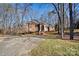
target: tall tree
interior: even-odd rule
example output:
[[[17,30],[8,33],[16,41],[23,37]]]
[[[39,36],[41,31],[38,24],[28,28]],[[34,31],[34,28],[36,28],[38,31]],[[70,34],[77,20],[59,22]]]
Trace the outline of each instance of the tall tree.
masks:
[[[11,4],[1,4],[3,12],[3,17],[2,21],[3,25],[2,24],[3,28],[3,33],[6,34],[8,29],[8,13],[10,5]]]
[[[73,30],[74,32],[73,23],[73,17],[72,12],[73,14],[72,9],[72,3],[69,3],[69,9],[70,15],[69,13],[70,17],[70,40],[73,40],[73,33],[74,35]]]
[[[62,35],[61,36],[61,38],[63,38],[64,32],[64,4],[59,4],[58,2],[58,9],[55,4],[52,4],[54,7],[57,13],[59,19],[58,20],[58,34]]]
[[[60,9],[60,4],[58,3],[57,6],[54,3],[51,4],[53,5],[57,13],[57,16],[58,16],[58,34],[60,34],[61,32],[60,24],[61,24],[61,16],[60,16],[60,11],[59,10]],[[57,6],[59,6],[57,7]]]
[[[61,38],[65,37],[64,36],[64,3],[62,3],[61,5],[60,3],[61,11],[60,9],[61,15],[60,13],[61,17],[61,25],[60,23],[61,27]]]

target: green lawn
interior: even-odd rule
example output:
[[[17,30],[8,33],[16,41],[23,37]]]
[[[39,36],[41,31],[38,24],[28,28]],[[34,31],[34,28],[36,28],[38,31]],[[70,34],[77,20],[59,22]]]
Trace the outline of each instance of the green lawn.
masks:
[[[39,46],[33,49],[30,53],[30,54],[36,56],[34,55],[41,56],[72,56],[79,55],[79,41],[73,41],[67,40],[53,39],[49,39],[42,41],[39,45]]]

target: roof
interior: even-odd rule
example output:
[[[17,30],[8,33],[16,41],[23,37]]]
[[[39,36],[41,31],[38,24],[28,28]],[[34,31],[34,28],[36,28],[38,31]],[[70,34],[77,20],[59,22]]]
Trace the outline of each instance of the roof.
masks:
[[[36,20],[34,20],[26,22],[31,24],[32,23],[38,24],[40,23]]]
[[[43,22],[41,22],[37,20],[30,20],[32,21],[28,21],[27,24],[29,23],[32,24],[30,23],[40,24],[44,25],[49,26],[48,23],[41,21]]]

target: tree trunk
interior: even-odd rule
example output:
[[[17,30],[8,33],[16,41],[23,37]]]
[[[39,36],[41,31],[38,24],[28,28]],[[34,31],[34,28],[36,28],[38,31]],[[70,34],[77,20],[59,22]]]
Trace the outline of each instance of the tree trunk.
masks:
[[[59,25],[60,23],[58,19],[58,34],[60,34],[59,28],[60,26]],[[58,11],[59,9],[59,2],[58,4]]]
[[[73,40],[73,33],[74,35],[73,30],[74,32],[73,24],[73,20],[72,9],[72,3],[69,3],[69,9],[70,15],[69,13],[70,17],[70,40]]]
[[[61,37],[63,40],[64,34],[64,3],[62,4],[60,4],[61,10],[60,9],[61,15],[60,13],[61,17],[61,25],[60,23],[61,27],[60,25],[61,29]]]

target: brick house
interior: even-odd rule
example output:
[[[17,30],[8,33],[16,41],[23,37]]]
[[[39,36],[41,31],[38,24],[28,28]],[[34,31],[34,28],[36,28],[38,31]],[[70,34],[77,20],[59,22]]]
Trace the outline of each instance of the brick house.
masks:
[[[35,20],[33,20],[26,23],[26,24],[21,27],[18,31],[20,33],[29,33],[38,32],[42,32],[53,31],[53,30],[52,26],[48,26],[48,24],[44,22],[39,22]]]
[[[32,21],[30,21],[26,24],[28,24],[28,31],[31,32],[40,32],[38,31],[42,32],[53,31],[55,30],[53,26],[52,28],[52,26],[47,24],[48,23],[43,22],[39,22],[35,20]]]
[[[39,22],[35,20],[31,21],[30,21],[26,24],[28,24],[28,31],[31,32],[40,32],[38,31],[42,32],[41,31],[45,32],[48,31],[48,25],[45,23]]]
[[[28,24],[28,31],[31,32],[38,32],[39,30],[39,23],[38,22],[33,20],[34,21],[30,21],[26,24]]]

